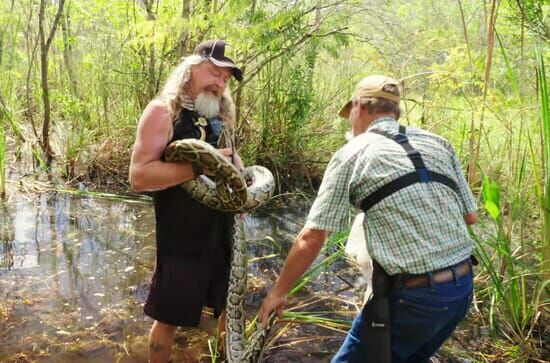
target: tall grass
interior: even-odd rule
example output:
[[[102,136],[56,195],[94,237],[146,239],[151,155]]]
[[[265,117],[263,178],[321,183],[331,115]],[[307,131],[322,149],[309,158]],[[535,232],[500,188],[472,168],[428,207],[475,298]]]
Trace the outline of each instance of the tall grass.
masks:
[[[243,144],[242,151],[243,156],[253,164],[262,164],[269,168],[273,171],[280,192],[290,189],[291,185],[295,185],[310,177],[304,158],[304,133],[309,131],[310,121],[309,117],[313,102],[314,91],[311,86],[311,76],[312,70],[307,62],[307,57],[303,58],[295,55],[288,55],[268,63],[262,72],[258,73],[258,81],[262,89],[259,93],[248,95],[247,104],[251,107],[257,107],[256,112],[244,116],[253,120],[257,126],[257,130],[252,129],[246,124],[242,124],[240,129],[241,137],[247,141]],[[292,64],[290,70],[287,64]]]
[[[296,282],[287,295],[290,298],[308,286],[308,284],[316,280],[323,271],[329,269],[335,262],[340,261],[344,253],[344,246],[348,236],[349,231],[344,231],[331,236],[323,248],[318,259]],[[283,324],[279,324],[273,327],[270,333],[270,339],[266,346],[270,345],[285,333],[289,329],[290,323],[303,323],[314,324],[331,329],[339,330],[345,332],[350,327],[351,322],[328,317],[328,315],[334,314],[334,311],[327,311],[321,312],[295,311],[302,307],[298,305],[286,310],[283,316]],[[257,317],[247,326],[247,336],[256,329]],[[312,297],[306,305],[314,304],[323,298]],[[211,354],[213,357],[217,351],[210,349]],[[275,315],[273,314],[270,319],[274,319]]]
[[[0,199],[4,199],[6,194],[6,190],[5,183],[6,185],[5,172],[5,166],[6,146],[6,142],[5,123],[3,115],[4,111],[0,108]]]
[[[512,241],[505,232],[500,200],[500,186],[486,177],[483,184],[483,196],[485,208],[494,224],[494,234],[482,239],[474,234],[477,244],[477,254],[484,269],[483,274],[487,274],[491,283],[479,292],[480,298],[489,301],[488,307],[490,328],[494,336],[502,333],[512,342],[525,348],[529,353],[533,348],[529,342],[534,327],[539,317],[538,313],[546,302],[541,297],[541,293],[548,283],[543,281],[530,267],[533,258],[519,247],[513,247]]]
[[[308,270],[301,277],[294,285],[287,295],[290,297],[296,294],[311,282],[315,280],[322,272],[327,270],[332,264],[341,259],[344,255],[344,245],[348,237],[349,231],[345,231],[334,234],[325,245],[320,254],[322,256],[319,262],[315,264]]]
[[[487,314],[490,330],[494,338],[503,337],[516,347],[523,356],[538,357],[540,352],[538,329],[550,303],[547,295],[550,284],[548,277],[548,268],[550,248],[550,168],[550,123],[548,109],[548,94],[542,49],[537,44],[535,51],[537,70],[537,81],[541,111],[542,161],[541,165],[536,139],[532,137],[529,127],[519,126],[520,131],[517,138],[513,137],[513,128],[509,127],[508,149],[510,175],[506,178],[484,177],[482,188],[483,205],[490,222],[471,233],[476,242],[476,253],[481,263],[481,269],[478,279],[477,299],[481,302],[482,314]],[[535,222],[529,218],[529,201],[533,189],[536,198],[539,202],[543,221],[542,242],[538,250],[536,235],[524,236],[523,225],[531,226]],[[495,34],[506,66],[506,75],[510,82],[513,93],[521,98],[521,89],[515,69],[511,65],[506,49],[500,36]],[[524,239],[534,239],[534,243],[524,243]],[[517,140],[513,150],[510,143],[515,139]],[[488,170],[487,175],[498,175]],[[532,166],[530,172],[527,167],[530,162]],[[515,227],[520,225],[519,232]]]
[[[535,49],[537,68],[537,82],[539,95],[541,123],[543,139],[544,183],[544,192],[540,203],[542,211],[544,224],[541,248],[542,254],[542,262],[541,264],[542,274],[545,279],[550,279],[550,118],[548,88],[546,77],[544,58],[540,43],[537,43]]]

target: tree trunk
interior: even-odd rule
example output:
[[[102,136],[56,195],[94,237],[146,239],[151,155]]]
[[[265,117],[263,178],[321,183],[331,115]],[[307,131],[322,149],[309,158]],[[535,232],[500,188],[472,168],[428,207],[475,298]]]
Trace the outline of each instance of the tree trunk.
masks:
[[[49,170],[53,157],[53,152],[50,143],[50,133],[51,113],[48,80],[48,53],[60,19],[65,0],[59,0],[57,12],[52,24],[48,37],[45,36],[45,15],[46,1],[44,0],[40,0],[39,23],[40,48],[41,52],[40,56],[41,64],[41,75],[42,97],[44,109],[44,119],[42,131],[42,146],[46,162],[46,166]]]
[[[0,111],[0,199],[4,200],[6,195],[5,187],[6,183],[5,174],[5,168],[6,146],[6,139],[5,132],[6,126],[5,128],[6,123],[4,120],[4,110],[3,107]]]
[[[61,27],[63,38],[63,56],[68,75],[69,81],[69,85],[71,93],[74,97],[78,97],[77,82],[74,69],[73,55],[73,51],[71,41],[71,23],[69,11],[69,7],[67,7],[61,22]]]
[[[146,93],[147,102],[155,96],[156,92],[156,73],[155,69],[156,65],[155,46],[153,42],[152,42],[149,48],[149,55],[145,54],[146,58],[148,55],[147,64],[147,95]],[[152,7],[155,5],[155,0],[145,0],[144,3],[147,15],[147,21],[155,21],[156,17]]]
[[[185,55],[190,52],[189,45],[189,40],[190,34],[188,30],[188,25],[189,27],[188,21],[190,17],[190,0],[182,0],[182,11],[181,15],[184,20],[183,25],[184,23],[184,28],[183,28],[180,36],[179,45],[179,50],[178,55],[181,57]]]
[[[46,41],[44,28],[45,6],[45,0],[41,0],[40,4],[39,19],[40,52],[41,68],[41,78],[42,96],[44,111],[44,117],[42,131],[42,148],[46,160],[46,164],[49,168],[51,161],[53,157],[49,139],[50,117],[50,107],[49,92],[47,72],[48,64],[48,50]]]
[[[28,55],[28,65],[26,75],[25,93],[26,101],[26,107],[24,111],[24,115],[30,122],[33,133],[41,148],[42,148],[41,140],[38,132],[34,118],[35,103],[31,95],[32,91],[31,86],[31,78],[34,67],[36,53],[39,41],[37,36],[32,31],[32,20],[34,16],[33,10],[33,6],[31,6],[29,12],[27,23],[27,27],[24,33],[25,35],[25,43]]]
[[[4,38],[5,32],[7,28],[7,23],[6,25],[6,29],[0,29],[0,65],[2,64],[4,47]],[[14,4],[15,0],[12,0],[10,9],[8,13],[8,15],[11,15],[13,11],[14,8]]]
[[[476,164],[479,157],[480,145],[483,131],[484,121],[485,104],[489,87],[490,87],[490,76],[493,60],[493,53],[495,34],[495,25],[497,17],[499,4],[498,0],[492,0],[491,5],[491,9],[487,31],[487,51],[482,100],[481,107],[481,111],[478,135],[476,140],[475,133],[475,126],[473,122],[471,126],[470,143],[470,157],[468,169],[469,174],[468,179],[470,185],[474,185],[477,181]]]
[[[236,91],[235,102],[236,116],[235,120],[236,124],[235,127],[238,128],[241,123],[240,119],[241,117],[242,99],[243,86],[240,83]],[[248,49],[242,59],[243,64],[241,68],[244,77],[246,77],[245,70],[246,72],[246,63],[248,56]],[[256,0],[252,0],[251,5],[250,16],[251,20],[254,17],[255,13],[256,4]]]

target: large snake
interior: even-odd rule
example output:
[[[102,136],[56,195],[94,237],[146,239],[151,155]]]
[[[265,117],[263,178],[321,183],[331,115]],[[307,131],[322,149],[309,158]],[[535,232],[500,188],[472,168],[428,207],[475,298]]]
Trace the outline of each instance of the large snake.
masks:
[[[193,139],[182,139],[170,143],[165,152],[166,160],[171,162],[185,161],[197,164],[208,170],[215,175],[215,182],[204,175],[184,183],[182,187],[195,199],[211,208],[222,211],[238,213],[249,212],[268,201],[274,192],[275,183],[272,173],[264,167],[258,166],[247,167],[242,173],[213,147],[204,141]],[[229,363],[255,363],[259,361],[270,325],[268,323],[268,329],[261,329],[258,325],[248,340],[245,334],[245,320],[244,301],[247,289],[247,270],[248,266],[246,242],[243,219],[236,214],[234,227],[231,265],[227,300],[227,333],[226,337],[227,359]],[[229,129],[224,127],[218,142],[218,148],[233,148],[232,138]]]

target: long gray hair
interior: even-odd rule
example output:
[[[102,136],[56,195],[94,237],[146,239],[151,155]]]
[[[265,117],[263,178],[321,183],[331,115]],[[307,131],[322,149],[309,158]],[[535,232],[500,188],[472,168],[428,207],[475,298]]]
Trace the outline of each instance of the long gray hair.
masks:
[[[180,62],[168,77],[162,90],[156,98],[160,100],[166,105],[173,122],[177,121],[188,96],[188,85],[191,79],[191,68],[207,60],[199,55],[191,55],[184,58]],[[235,124],[235,105],[231,96],[231,92],[227,86],[220,100],[220,116],[224,122],[228,124],[231,130],[234,130]]]

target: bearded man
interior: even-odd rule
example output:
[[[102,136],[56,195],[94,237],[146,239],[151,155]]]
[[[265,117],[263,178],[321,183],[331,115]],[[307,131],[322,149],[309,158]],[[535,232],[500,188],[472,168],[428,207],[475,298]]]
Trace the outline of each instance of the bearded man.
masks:
[[[234,125],[234,105],[227,87],[231,75],[241,82],[243,73],[226,54],[226,43],[222,40],[210,40],[199,44],[192,55],[184,58],[170,75],[160,95],[148,104],[140,119],[131,159],[129,178],[132,189],[138,192],[149,191],[153,194],[156,222],[156,264],[148,297],[144,308],[145,314],[154,319],[149,338],[149,358],[152,363],[169,362],[175,333],[177,326],[198,327],[204,305],[213,308],[216,319],[225,308],[228,285],[230,264],[230,237],[233,215],[213,210],[191,198],[179,185],[203,172],[189,163],[172,163],[164,161],[163,152],[168,144],[176,140],[190,138],[201,138],[215,146],[224,123],[232,129]],[[234,162],[238,169],[243,170],[241,159],[234,150],[227,148],[218,151]]]

